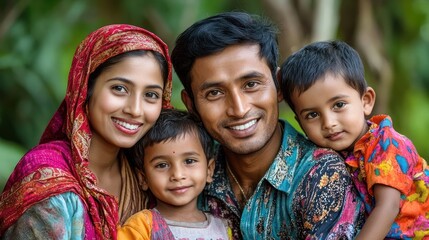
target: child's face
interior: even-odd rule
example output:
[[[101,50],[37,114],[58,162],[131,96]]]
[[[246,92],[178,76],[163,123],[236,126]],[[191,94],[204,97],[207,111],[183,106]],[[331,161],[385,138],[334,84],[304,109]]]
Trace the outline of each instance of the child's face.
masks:
[[[369,87],[362,97],[357,90],[348,85],[344,79],[339,75],[328,74],[315,82],[315,84],[299,95],[295,92],[292,96],[292,100],[295,107],[296,117],[301,127],[311,141],[320,146],[331,148],[337,151],[348,150],[352,150],[355,143],[367,130],[367,126],[365,117],[371,113],[375,99],[375,93],[373,89]]]
[[[187,133],[174,140],[170,140],[149,146],[144,149],[144,161],[145,187],[148,187],[157,199],[157,208],[184,207],[196,208],[196,201],[198,196],[204,189],[206,182],[211,182],[214,169],[214,161],[212,158],[208,163],[202,146],[197,136],[191,133]]]

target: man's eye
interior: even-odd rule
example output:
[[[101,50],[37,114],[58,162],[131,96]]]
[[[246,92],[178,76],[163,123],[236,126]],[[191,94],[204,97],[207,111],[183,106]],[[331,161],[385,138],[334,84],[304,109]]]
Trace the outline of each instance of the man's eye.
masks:
[[[209,92],[208,91],[208,96],[216,96],[220,94],[221,92],[218,90],[213,90]]]
[[[211,90],[206,93],[205,98],[208,100],[215,100],[221,97],[223,93],[221,92],[223,91],[217,90]]]
[[[258,84],[258,83],[254,81],[250,81],[252,82],[248,82],[246,85],[246,88],[253,88],[257,86]]]

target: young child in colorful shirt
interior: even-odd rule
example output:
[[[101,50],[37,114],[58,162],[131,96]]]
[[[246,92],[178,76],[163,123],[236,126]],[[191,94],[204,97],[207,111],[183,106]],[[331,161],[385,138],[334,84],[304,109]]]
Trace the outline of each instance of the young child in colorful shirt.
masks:
[[[195,119],[188,112],[177,110],[169,109],[162,111],[160,116],[156,123],[140,141],[135,145],[132,155],[143,159],[144,190],[150,190],[150,194],[156,198],[155,208],[144,210],[133,215],[118,230],[118,239],[161,239],[165,240],[174,239],[212,239],[223,240],[230,239],[231,232],[226,221],[203,212],[197,208],[197,199],[207,183],[211,182],[215,165],[214,160],[214,142],[205,130],[202,124]]]
[[[288,57],[282,65],[279,75],[284,98],[294,112],[296,119],[309,139],[320,146],[330,148],[345,154],[345,161],[349,168],[356,187],[365,203],[367,218],[365,224],[356,239],[382,239],[386,238],[401,239],[429,239],[429,169],[425,160],[419,156],[414,146],[410,140],[394,130],[391,117],[384,115],[378,115],[366,120],[371,113],[375,102],[376,92],[368,86],[364,77],[364,68],[358,53],[346,43],[339,41],[323,41],[310,44]]]

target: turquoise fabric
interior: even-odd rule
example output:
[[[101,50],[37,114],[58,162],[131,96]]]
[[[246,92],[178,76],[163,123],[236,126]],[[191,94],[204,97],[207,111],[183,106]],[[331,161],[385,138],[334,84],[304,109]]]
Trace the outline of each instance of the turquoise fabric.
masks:
[[[220,147],[217,158],[214,181],[208,185],[199,200],[199,206],[214,215],[228,219],[229,223],[232,228],[235,239],[353,239],[363,224],[364,218],[364,211],[363,204],[358,198],[350,176],[340,155],[331,150],[318,148],[299,133],[288,123],[280,121],[285,126],[281,148],[269,169],[259,183],[254,193],[242,211],[238,208],[238,204],[231,187],[225,167],[225,158]]]
[[[80,198],[77,194],[71,192],[67,192],[62,194],[51,197],[30,207],[18,220],[17,222],[8,229],[2,239],[13,239],[17,240],[21,239],[25,240],[32,239],[46,239],[67,240],[69,239],[76,240],[85,238],[84,220],[85,218],[84,213],[86,212]]]

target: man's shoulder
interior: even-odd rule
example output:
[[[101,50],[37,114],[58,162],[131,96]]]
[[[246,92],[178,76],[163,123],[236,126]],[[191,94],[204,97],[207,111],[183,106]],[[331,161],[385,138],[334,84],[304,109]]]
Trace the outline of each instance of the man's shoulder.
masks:
[[[327,158],[331,159],[335,159],[342,160],[341,156],[335,151],[329,148],[323,148],[319,147],[312,142],[305,136],[300,132],[295,129],[291,124],[285,121],[281,121],[284,123],[284,127],[283,144],[286,145],[282,147],[284,152],[289,153],[294,148],[297,153],[297,161],[313,161],[317,162],[319,161],[326,160]],[[287,154],[284,156],[288,156]]]

